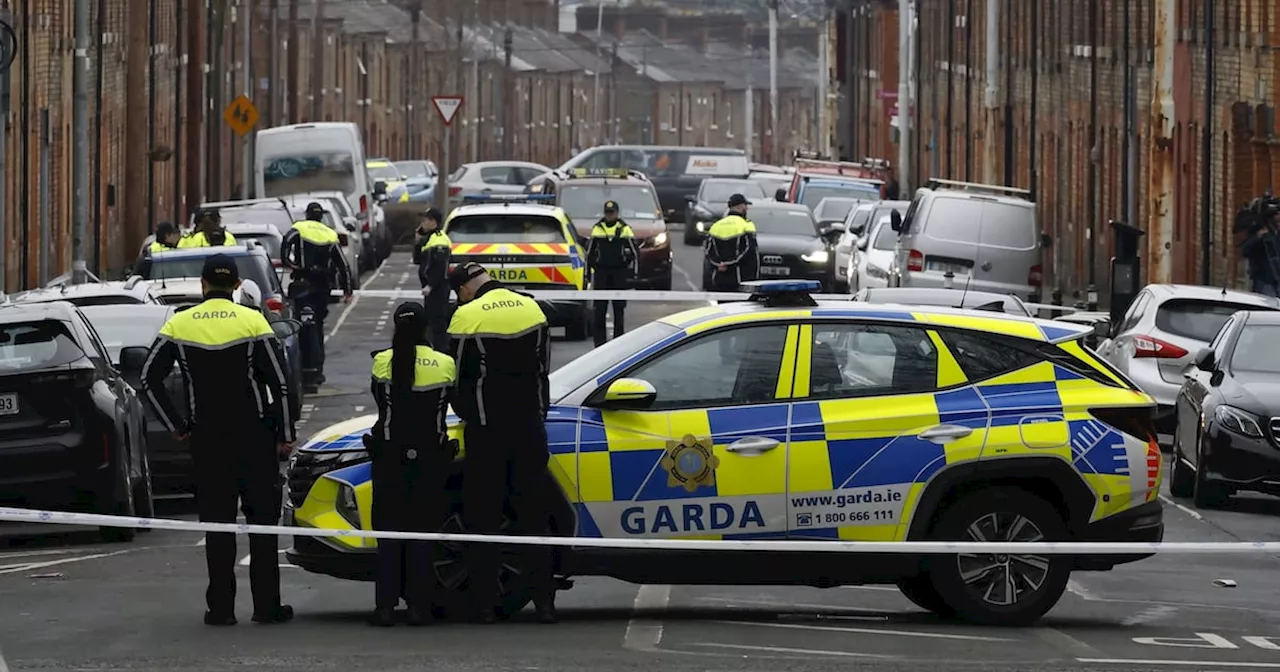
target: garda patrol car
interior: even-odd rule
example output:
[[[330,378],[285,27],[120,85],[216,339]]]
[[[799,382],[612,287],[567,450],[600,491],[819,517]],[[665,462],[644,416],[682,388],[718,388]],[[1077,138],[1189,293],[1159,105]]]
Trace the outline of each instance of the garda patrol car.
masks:
[[[517,289],[556,290],[583,290],[585,274],[585,251],[573,233],[571,222],[564,211],[550,203],[552,197],[537,195],[481,196],[463,196],[463,202],[446,217],[444,229],[452,243],[452,264],[475,262],[482,264],[493,278]],[[564,327],[569,340],[582,340],[588,336],[588,312],[583,301],[553,301],[541,301],[552,326]]]
[[[1025,317],[941,308],[815,302],[810,295],[819,285],[811,281],[757,281],[752,300],[690,310],[641,326],[551,373],[547,427],[555,492],[554,534],[573,537],[763,540],[1159,541],[1162,537],[1161,460],[1151,419],[1153,400],[1081,344],[1090,329]],[[896,554],[642,550],[579,547],[556,550],[558,575],[606,575],[637,583],[794,585],[895,584],[917,605],[937,613],[989,624],[1016,625],[1032,622],[1058,602],[1072,570],[1104,570],[1148,556],[982,555],[915,557]],[[324,430],[302,447],[289,471],[288,521],[303,528],[370,529],[371,470],[360,439],[376,418],[366,415]],[[368,580],[374,571],[373,539],[297,537],[288,558],[308,571]],[[503,581],[506,610],[520,609],[529,599],[529,588],[519,581],[519,555],[509,555]],[[466,583],[456,548],[450,547],[437,577],[450,590]],[[457,532],[459,475],[448,482],[456,509],[440,528]],[[457,417],[450,417],[451,433],[461,439]]]

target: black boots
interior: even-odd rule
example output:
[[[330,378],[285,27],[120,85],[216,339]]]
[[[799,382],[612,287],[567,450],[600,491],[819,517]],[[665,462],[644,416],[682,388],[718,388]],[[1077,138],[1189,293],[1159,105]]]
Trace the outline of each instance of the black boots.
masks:
[[[289,605],[279,605],[264,613],[255,613],[252,618],[253,622],[263,624],[269,624],[284,623],[292,620],[294,616],[294,609]]]
[[[419,627],[429,625],[433,619],[432,610],[410,606],[407,611],[406,622],[409,626]],[[377,627],[393,627],[396,623],[395,609],[390,608],[378,608],[371,614],[370,624]]]

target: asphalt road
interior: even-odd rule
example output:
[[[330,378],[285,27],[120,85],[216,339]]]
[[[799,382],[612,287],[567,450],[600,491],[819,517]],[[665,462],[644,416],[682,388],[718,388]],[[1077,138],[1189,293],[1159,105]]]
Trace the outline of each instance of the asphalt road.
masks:
[[[191,672],[239,667],[262,670],[587,670],[605,672],[639,669],[763,672],[787,670],[989,670],[1280,669],[1280,604],[1276,591],[1280,560],[1272,556],[1161,556],[1109,572],[1076,574],[1066,597],[1038,626],[1024,629],[991,629],[947,623],[915,608],[894,589],[879,587],[822,589],[738,587],[636,586],[604,578],[585,578],[559,597],[562,624],[542,627],[525,618],[494,626],[443,624],[426,629],[371,629],[361,621],[372,604],[372,585],[339,581],[286,566],[282,571],[284,596],[298,611],[296,622],[281,626],[251,625],[247,567],[241,577],[238,628],[214,629],[203,626],[204,557],[197,534],[156,531],[126,545],[102,545],[91,531],[0,539],[0,670],[187,670]],[[328,355],[329,385],[307,400],[304,435],[368,410],[368,352],[389,342],[388,315],[397,300],[366,299],[335,315]],[[1168,541],[1280,540],[1280,500],[1256,497],[1237,500],[1228,509],[1198,512],[1165,498]],[[367,282],[368,289],[413,288],[417,284],[404,253],[399,253]],[[675,289],[690,288],[686,273],[696,278],[697,251],[678,245]],[[685,306],[632,303],[628,317],[637,325]],[[589,344],[556,341],[552,355],[558,366],[585,351]],[[165,502],[161,514],[192,518],[189,503]],[[1218,578],[1235,581],[1237,588],[1215,587]]]

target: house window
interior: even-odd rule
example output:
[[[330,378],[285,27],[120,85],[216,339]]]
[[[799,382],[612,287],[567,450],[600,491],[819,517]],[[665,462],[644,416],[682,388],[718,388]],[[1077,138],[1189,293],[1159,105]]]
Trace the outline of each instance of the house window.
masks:
[[[678,126],[676,126],[678,119],[678,103],[676,97],[674,96],[669,96],[667,120],[668,122],[668,130],[674,132]]]
[[[718,128],[718,123],[720,119],[720,96],[719,92],[713,92],[711,99],[711,104],[710,127],[714,129]]]
[[[685,94],[684,99],[684,104],[682,117],[684,129],[692,129],[692,107],[693,99],[692,94]]]

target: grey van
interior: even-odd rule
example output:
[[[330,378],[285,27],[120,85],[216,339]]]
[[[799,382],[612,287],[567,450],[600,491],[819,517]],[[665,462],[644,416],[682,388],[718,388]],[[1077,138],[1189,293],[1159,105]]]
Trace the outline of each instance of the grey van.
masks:
[[[891,223],[899,237],[889,281],[890,286],[935,288],[950,287],[1013,295],[1034,302],[1040,299],[1042,268],[1042,243],[1035,206],[1028,191],[1016,188],[934,179],[925,187],[918,189],[904,216],[891,211]]]

